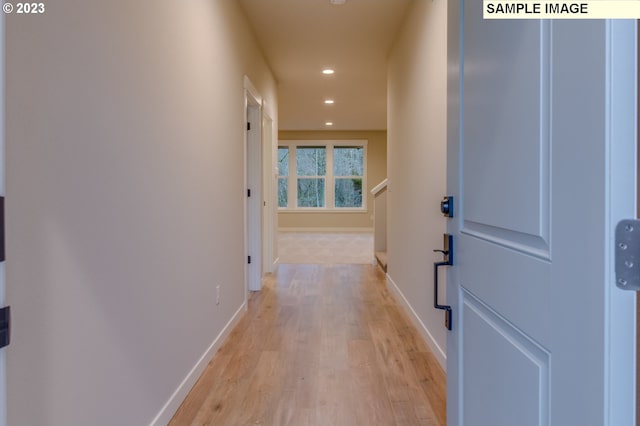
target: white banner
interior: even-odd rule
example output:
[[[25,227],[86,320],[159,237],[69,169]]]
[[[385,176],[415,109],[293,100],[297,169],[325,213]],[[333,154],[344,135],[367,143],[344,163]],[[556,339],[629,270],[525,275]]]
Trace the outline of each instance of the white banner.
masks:
[[[640,19],[640,0],[599,0],[565,1],[542,0],[507,1],[483,0],[483,19],[490,19]]]

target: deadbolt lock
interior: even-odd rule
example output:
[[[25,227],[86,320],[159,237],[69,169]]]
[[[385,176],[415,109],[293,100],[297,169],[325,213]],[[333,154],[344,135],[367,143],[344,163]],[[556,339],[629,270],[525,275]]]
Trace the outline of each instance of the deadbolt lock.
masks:
[[[440,208],[442,213],[445,217],[453,217],[454,201],[452,200],[454,200],[453,196],[445,196],[441,202],[440,204]]]

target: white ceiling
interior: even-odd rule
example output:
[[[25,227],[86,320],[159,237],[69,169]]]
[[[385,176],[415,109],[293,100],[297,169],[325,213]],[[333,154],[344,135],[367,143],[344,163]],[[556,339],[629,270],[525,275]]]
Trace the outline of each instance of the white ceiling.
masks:
[[[279,120],[279,130],[375,130],[386,129],[386,78],[387,56],[398,29],[412,0],[348,0],[344,5],[332,5],[329,0],[239,0],[278,82]],[[336,68],[334,76],[325,76],[320,71],[326,67]],[[326,105],[322,102],[328,98],[335,99],[335,105]],[[334,121],[334,126],[328,127],[323,124],[327,121]]]

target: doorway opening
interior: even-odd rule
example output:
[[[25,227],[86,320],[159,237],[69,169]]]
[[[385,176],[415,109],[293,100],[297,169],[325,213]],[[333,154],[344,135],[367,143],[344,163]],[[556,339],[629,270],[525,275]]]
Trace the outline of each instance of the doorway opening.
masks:
[[[383,131],[280,131],[276,158],[278,206],[278,255],[280,264],[375,264],[374,247],[375,204],[372,189],[387,177],[387,133]],[[383,216],[378,221],[386,221]]]

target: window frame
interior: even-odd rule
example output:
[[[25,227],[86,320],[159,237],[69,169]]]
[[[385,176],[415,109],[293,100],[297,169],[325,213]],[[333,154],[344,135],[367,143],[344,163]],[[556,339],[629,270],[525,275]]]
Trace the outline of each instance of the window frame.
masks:
[[[284,213],[366,213],[368,196],[367,187],[368,140],[280,140],[277,148],[288,148],[289,156],[288,162],[289,170],[289,176],[278,175],[278,179],[288,178],[287,207],[278,207],[278,211]],[[363,149],[363,175],[356,178],[362,178],[362,207],[335,207],[335,184],[336,180],[334,176],[334,147],[358,147]],[[296,147],[311,147],[325,147],[326,152],[325,197],[324,207],[298,207],[298,178],[313,178],[313,176],[298,176],[296,168],[297,159]],[[344,176],[337,177],[343,179],[349,178]]]
[[[289,204],[290,196],[289,190],[290,180],[290,172],[291,152],[291,148],[288,146],[283,146],[279,144],[277,147],[276,152],[275,158],[276,162],[276,204],[278,207],[278,209],[287,209]],[[287,175],[281,175],[280,173],[279,160],[280,162],[279,153],[279,148],[287,148],[288,152],[287,165]],[[280,184],[280,179],[286,179],[287,183],[287,206],[282,208],[279,204]]]

